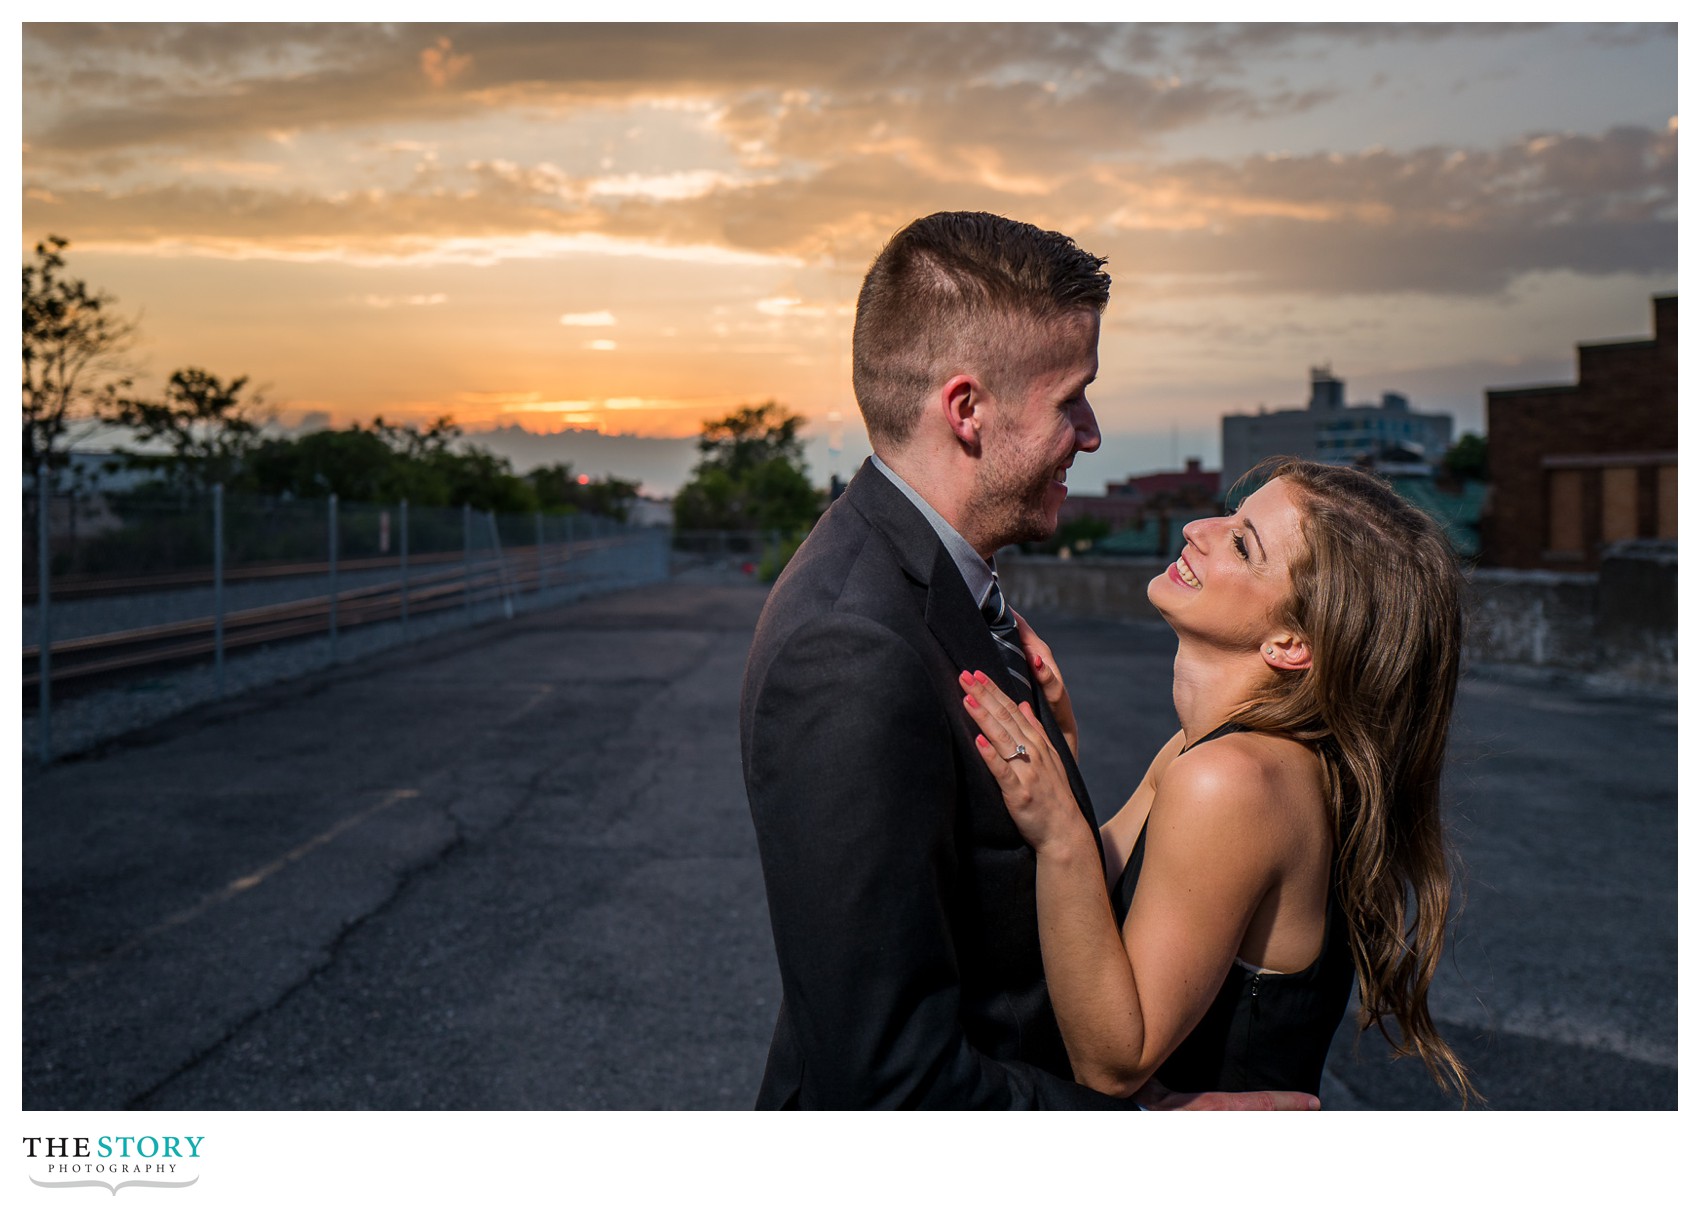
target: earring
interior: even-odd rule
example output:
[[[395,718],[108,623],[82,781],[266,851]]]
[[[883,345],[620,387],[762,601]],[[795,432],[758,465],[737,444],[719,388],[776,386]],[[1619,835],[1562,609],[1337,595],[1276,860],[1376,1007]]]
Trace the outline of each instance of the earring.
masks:
[[[1271,656],[1275,655],[1275,650],[1273,646],[1267,646],[1264,651],[1267,656]]]

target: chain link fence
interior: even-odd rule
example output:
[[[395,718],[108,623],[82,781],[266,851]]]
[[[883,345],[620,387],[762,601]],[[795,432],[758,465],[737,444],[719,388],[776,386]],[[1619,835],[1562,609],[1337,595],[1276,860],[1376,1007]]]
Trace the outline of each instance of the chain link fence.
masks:
[[[192,706],[441,632],[607,591],[656,582],[669,576],[670,531],[588,515],[500,514],[472,509],[249,497],[214,490],[172,499],[28,494],[24,500],[23,653],[25,751],[43,763]]]

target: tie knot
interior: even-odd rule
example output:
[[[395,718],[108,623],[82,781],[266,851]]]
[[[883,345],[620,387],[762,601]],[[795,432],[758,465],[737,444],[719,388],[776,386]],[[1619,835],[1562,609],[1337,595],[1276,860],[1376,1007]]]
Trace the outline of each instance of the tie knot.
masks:
[[[1015,625],[1007,606],[998,581],[994,575],[987,595],[981,607],[982,613],[988,624],[995,632],[1005,630],[1012,635],[1015,630]]]

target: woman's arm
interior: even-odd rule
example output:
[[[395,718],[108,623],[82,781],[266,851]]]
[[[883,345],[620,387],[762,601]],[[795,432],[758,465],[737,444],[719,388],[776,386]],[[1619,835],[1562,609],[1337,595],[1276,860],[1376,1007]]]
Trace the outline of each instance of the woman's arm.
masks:
[[[1130,1094],[1138,1089],[1203,1015],[1227,971],[1254,911],[1275,877],[1273,853],[1244,809],[1248,798],[1255,800],[1259,772],[1235,746],[1218,746],[1169,764],[1152,805],[1144,865],[1124,934],[1118,937],[1090,829],[1080,817],[1057,756],[1025,704],[1018,711],[993,683],[964,675],[965,705],[982,730],[981,754],[1005,794],[1006,807],[1035,853],[1041,947],[1051,997],[1077,1080],[1105,1093]],[[1020,744],[1028,755],[1005,760]]]

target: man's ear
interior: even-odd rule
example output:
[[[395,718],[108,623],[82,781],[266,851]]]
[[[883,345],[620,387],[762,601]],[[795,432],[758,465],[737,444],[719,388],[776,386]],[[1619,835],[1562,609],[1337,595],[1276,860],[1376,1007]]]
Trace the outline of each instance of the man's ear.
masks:
[[[1261,649],[1261,656],[1270,667],[1280,671],[1296,671],[1310,668],[1312,661],[1312,655],[1307,639],[1287,632],[1265,639]]]
[[[963,445],[975,453],[979,452],[986,397],[984,390],[976,376],[962,373],[951,377],[939,388],[935,403],[944,414],[947,425]]]

